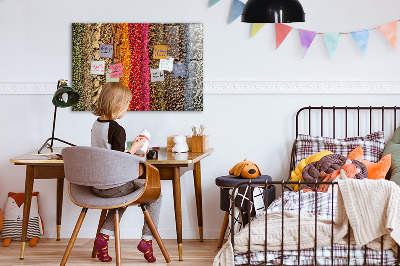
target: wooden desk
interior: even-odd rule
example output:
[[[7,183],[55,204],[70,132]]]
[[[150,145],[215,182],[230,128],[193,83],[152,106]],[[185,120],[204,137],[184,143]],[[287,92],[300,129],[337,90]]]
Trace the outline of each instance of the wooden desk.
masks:
[[[147,160],[147,162],[158,168],[161,180],[171,180],[173,184],[173,190],[175,214],[179,260],[182,260],[182,220],[180,176],[188,170],[193,170],[194,185],[197,211],[200,241],[203,241],[203,227],[202,204],[201,179],[201,174],[200,161],[212,153],[214,149],[210,149],[203,153],[191,153],[175,154],[171,152],[167,152],[166,149],[160,149],[157,160]],[[63,160],[54,156],[49,157],[36,155],[37,151],[32,152],[10,159],[10,162],[16,165],[26,165],[25,193],[21,242],[21,253],[20,258],[24,259],[24,252],[25,248],[28,223],[34,179],[44,179],[57,178],[57,240],[60,240],[60,235],[62,208],[64,179]],[[54,148],[54,151],[60,153],[61,148]],[[45,150],[41,153],[46,153],[51,151]]]

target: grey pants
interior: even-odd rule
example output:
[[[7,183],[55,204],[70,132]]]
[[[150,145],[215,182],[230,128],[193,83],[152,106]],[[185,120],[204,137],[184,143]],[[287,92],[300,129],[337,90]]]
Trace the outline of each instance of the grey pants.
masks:
[[[127,195],[137,190],[142,188],[144,186],[144,182],[139,182],[134,180],[122,185],[117,187],[106,189],[98,189],[93,187],[93,194],[99,197],[106,198],[119,197]],[[115,209],[110,209],[112,210],[108,210],[105,221],[101,229],[100,233],[102,233],[110,236],[114,236],[114,219]],[[158,228],[159,218],[162,201],[162,195],[160,194],[159,198],[154,202],[150,204],[145,204],[153,220],[156,227]],[[149,226],[145,220],[142,232],[142,239],[151,240],[153,235]],[[119,218],[121,219],[127,207],[121,207],[123,208],[118,208]]]

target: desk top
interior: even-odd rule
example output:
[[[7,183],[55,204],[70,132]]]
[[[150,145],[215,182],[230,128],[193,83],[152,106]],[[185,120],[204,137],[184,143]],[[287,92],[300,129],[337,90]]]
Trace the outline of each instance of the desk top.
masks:
[[[212,148],[204,152],[200,152],[194,153],[195,152],[181,153],[174,153],[166,150],[166,148],[161,148],[158,155],[158,159],[145,160],[150,164],[155,165],[171,165],[192,164],[197,162],[211,154],[215,150]],[[19,165],[25,165],[29,164],[31,165],[38,164],[63,165],[63,159],[57,155],[61,153],[62,147],[54,147],[52,152],[48,149],[43,149],[42,153],[41,155],[37,154],[37,150],[15,157],[10,159],[10,162]]]

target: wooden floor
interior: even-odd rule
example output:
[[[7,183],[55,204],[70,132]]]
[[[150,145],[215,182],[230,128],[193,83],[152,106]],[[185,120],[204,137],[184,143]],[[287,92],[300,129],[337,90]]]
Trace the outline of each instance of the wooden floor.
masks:
[[[216,248],[217,244],[217,240],[204,240],[204,242],[199,242],[199,240],[183,240],[183,261],[178,261],[178,252],[176,240],[163,240],[172,261],[169,265],[166,263],[156,242],[154,241],[153,246],[157,260],[155,264],[150,264],[143,258],[143,254],[136,249],[136,247],[140,240],[121,240],[122,254],[122,265],[167,265],[171,266],[176,265],[212,265],[213,259],[219,250]],[[69,239],[63,239],[59,242],[54,239],[40,239],[36,247],[26,247],[24,260],[19,260],[20,248],[20,242],[12,241],[9,247],[4,247],[0,246],[0,265],[59,265],[68,243]],[[115,265],[114,259],[114,244],[112,238],[110,242],[109,253],[113,258],[113,262],[109,263],[100,262],[99,260],[91,258],[91,253],[93,245],[93,240],[89,239],[77,239],[70,255],[67,265]]]

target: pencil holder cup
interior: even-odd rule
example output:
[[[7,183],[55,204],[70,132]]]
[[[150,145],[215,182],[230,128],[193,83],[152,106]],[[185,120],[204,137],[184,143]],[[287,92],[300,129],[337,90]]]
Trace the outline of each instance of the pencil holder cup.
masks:
[[[192,147],[191,151],[194,152],[204,152],[208,150],[209,148],[209,136],[207,135],[204,135],[200,136],[192,136]]]

